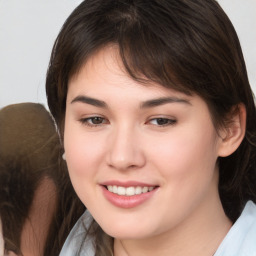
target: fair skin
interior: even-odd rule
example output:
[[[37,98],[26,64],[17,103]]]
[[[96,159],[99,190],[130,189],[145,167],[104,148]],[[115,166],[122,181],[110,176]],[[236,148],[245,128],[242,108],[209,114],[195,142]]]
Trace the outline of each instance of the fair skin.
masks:
[[[78,195],[95,219],[106,233],[114,238],[114,256],[169,255],[182,256],[186,255],[197,256],[212,256],[232,225],[224,213],[218,193],[218,167],[216,163],[218,157],[227,155],[236,148],[223,139],[226,133],[221,131],[217,134],[206,103],[196,95],[189,96],[153,83],[144,86],[130,78],[125,72],[115,47],[108,47],[101,50],[91,57],[79,72],[69,82],[66,111],[64,137],[64,147],[71,180]],[[112,191],[115,185],[121,194],[129,191],[130,195],[117,195]],[[146,193],[140,195],[142,188],[146,187]],[[133,194],[137,187],[139,195]]]

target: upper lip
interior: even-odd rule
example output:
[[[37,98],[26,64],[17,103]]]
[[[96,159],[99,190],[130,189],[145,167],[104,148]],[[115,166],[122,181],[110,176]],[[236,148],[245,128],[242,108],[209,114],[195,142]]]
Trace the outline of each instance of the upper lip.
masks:
[[[136,181],[124,181],[112,180],[108,180],[110,181],[106,181],[101,183],[100,184],[104,186],[112,185],[112,186],[114,185],[124,187],[155,187],[158,185],[154,184],[147,183]]]

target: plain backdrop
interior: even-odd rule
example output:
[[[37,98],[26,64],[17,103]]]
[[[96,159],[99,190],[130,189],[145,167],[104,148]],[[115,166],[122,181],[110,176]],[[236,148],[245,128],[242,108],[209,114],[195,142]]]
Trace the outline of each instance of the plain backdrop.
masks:
[[[0,0],[0,108],[10,104],[24,102],[36,102],[43,103],[46,107],[45,84],[45,77],[52,46],[57,35],[61,27],[65,20],[71,12],[82,0]],[[250,82],[255,93],[256,91],[256,0],[219,0],[219,2],[230,18],[237,31],[242,47],[247,66]]]

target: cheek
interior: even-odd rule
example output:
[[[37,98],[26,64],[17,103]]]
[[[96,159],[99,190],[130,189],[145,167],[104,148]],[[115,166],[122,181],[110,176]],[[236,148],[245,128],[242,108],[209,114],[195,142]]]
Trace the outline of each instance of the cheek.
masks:
[[[199,177],[200,178],[205,175],[212,175],[215,168],[217,158],[215,138],[215,134],[213,130],[207,131],[200,130],[196,129],[186,129],[186,130],[176,133],[168,138],[158,138],[158,143],[155,143],[154,147],[147,147],[151,149],[150,155],[149,159],[154,159],[154,164],[159,166],[157,169],[161,171],[164,176],[171,177],[175,176],[178,180],[180,178],[182,182],[184,182],[191,178]]]
[[[70,122],[66,121],[65,129],[64,134],[64,144],[66,159],[70,174],[72,175],[73,173],[78,176],[82,176],[90,174],[91,171],[95,169],[92,167],[98,164],[103,147],[96,138],[94,134],[89,134],[84,132],[82,125],[78,124],[74,124]]]
[[[180,134],[180,136],[174,136],[167,142],[162,140],[151,152],[151,159],[155,159],[150,163],[155,166],[154,170],[158,170],[162,177],[163,198],[162,202],[169,202],[167,205],[162,203],[162,218],[168,220],[172,226],[172,220],[180,221],[191,213],[204,199],[210,196],[217,186],[217,180],[215,179],[216,155],[214,133],[208,135],[199,133],[193,135],[185,133]],[[175,212],[173,212],[173,207],[175,204]],[[160,206],[157,210],[161,211]]]
[[[94,192],[95,188],[95,176],[97,173],[98,158],[95,152],[97,152],[97,148],[95,148],[93,143],[88,139],[81,137],[81,133],[76,131],[72,130],[72,135],[69,131],[68,127],[66,128],[64,139],[65,143],[64,144],[65,149],[66,161],[70,178],[75,191],[82,202],[87,205],[93,197]]]
[[[85,137],[80,125],[74,125],[76,124],[66,122],[64,134],[64,144],[66,160],[70,178],[74,188],[80,199],[85,203],[86,201],[86,197],[90,195],[90,188],[94,181],[94,177],[97,172],[98,157],[97,153],[99,149],[96,143],[94,143],[90,136]]]

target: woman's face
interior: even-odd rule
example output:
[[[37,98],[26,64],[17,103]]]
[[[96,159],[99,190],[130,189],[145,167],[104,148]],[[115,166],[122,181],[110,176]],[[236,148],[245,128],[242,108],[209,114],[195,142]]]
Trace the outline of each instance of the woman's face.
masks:
[[[139,239],[169,232],[182,225],[212,212],[212,205],[219,201],[218,192],[218,172],[216,164],[221,143],[221,139],[216,133],[206,103],[198,96],[189,96],[173,90],[165,88],[155,84],[142,85],[129,77],[125,72],[115,48],[108,47],[100,51],[88,60],[79,73],[70,80],[68,89],[64,136],[64,144],[70,176],[74,187],[79,197],[105,232],[114,237],[119,238]]]

